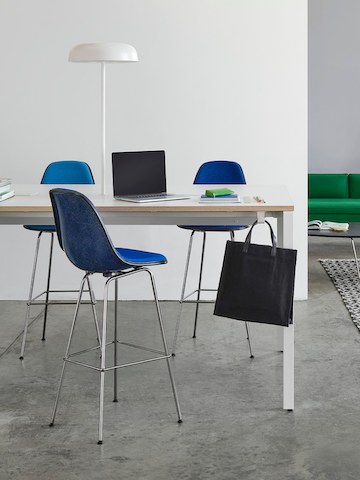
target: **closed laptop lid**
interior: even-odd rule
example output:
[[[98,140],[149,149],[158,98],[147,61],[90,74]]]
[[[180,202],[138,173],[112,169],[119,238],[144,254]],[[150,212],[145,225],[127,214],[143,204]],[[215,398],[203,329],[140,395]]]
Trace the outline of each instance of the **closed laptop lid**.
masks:
[[[112,153],[113,185],[114,196],[153,194],[166,192],[165,152],[162,150],[157,151],[121,152]]]

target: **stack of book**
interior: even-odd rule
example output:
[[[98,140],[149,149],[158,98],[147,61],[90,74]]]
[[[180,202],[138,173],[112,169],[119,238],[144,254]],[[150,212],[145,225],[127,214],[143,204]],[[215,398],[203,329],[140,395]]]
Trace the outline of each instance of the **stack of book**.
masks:
[[[15,193],[12,187],[11,179],[7,178],[1,178],[0,176],[0,202],[9,198],[13,197]]]
[[[201,195],[199,202],[203,203],[212,203],[217,202],[222,203],[235,202],[239,202],[239,198],[237,194],[233,191],[227,188],[223,188],[221,189],[211,189],[205,191],[205,195]]]
[[[261,197],[257,196],[245,196],[241,198],[233,191],[227,188],[220,188],[218,189],[210,189],[206,190],[204,195],[201,195],[199,202],[202,203],[239,203],[237,202],[246,203],[266,203]]]

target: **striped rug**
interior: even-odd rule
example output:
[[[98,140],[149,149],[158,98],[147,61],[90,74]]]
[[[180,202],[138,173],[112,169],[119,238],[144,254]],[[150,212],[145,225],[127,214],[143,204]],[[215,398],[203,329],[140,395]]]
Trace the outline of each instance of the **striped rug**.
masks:
[[[335,259],[320,259],[319,261],[327,273],[341,297],[346,307],[355,326],[360,330],[360,279],[359,279],[356,267],[355,260]]]

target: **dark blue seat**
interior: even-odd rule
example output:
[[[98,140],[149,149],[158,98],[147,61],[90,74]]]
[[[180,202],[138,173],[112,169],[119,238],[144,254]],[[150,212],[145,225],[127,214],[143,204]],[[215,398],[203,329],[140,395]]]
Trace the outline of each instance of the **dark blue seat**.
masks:
[[[218,160],[206,162],[201,165],[196,175],[193,184],[213,185],[247,184],[245,178],[242,168],[238,163],[232,161]],[[248,227],[248,225],[233,225],[211,226],[207,226],[181,225],[180,228],[201,232],[213,231],[217,231],[221,232],[226,231],[234,231],[241,230]]]
[[[45,340],[48,306],[54,302],[49,300],[50,293],[58,292],[75,292],[72,290],[50,290],[50,284],[54,236],[56,229],[55,225],[24,225],[24,228],[28,230],[38,232],[36,247],[28,301],[27,306],[22,344],[21,348],[20,359],[24,359],[24,353],[30,314],[31,304],[44,305],[44,311],[42,335],[42,340]],[[88,164],[82,161],[72,160],[63,160],[49,164],[44,173],[41,180],[41,184],[94,184],[94,179],[90,168]],[[50,244],[50,250],[46,290],[33,297],[33,291],[41,238],[44,233],[51,233]],[[37,299],[45,295],[45,299],[43,302]],[[58,304],[64,303],[62,302],[55,302]]]
[[[167,263],[166,257],[162,254],[124,248],[116,248],[108,235],[104,225],[94,206],[88,198],[79,192],[65,189],[53,189],[50,194],[59,243],[69,259],[75,266],[85,272],[80,287],[79,294],[64,360],[57,396],[50,425],[54,424],[66,364],[69,362],[97,370],[100,374],[99,445],[102,441],[104,393],[105,372],[113,370],[114,374],[114,401],[117,401],[117,369],[124,367],[162,359],[166,359],[179,422],[182,420],[175,384],[169,359],[171,355],[168,351],[153,274],[147,267]],[[150,276],[163,346],[163,353],[147,347],[120,342],[117,337],[117,283],[119,279],[127,276],[145,272]],[[93,273],[100,273],[106,277],[104,293],[103,321],[102,325],[101,344],[97,347],[70,354],[70,350],[72,339],[85,282]],[[106,367],[107,325],[107,312],[109,285],[115,281],[115,323],[113,344],[114,348],[114,365]],[[117,358],[117,346],[119,342],[149,352],[157,353],[156,357],[127,364],[118,365]],[[100,367],[87,364],[74,360],[78,355],[97,348],[100,349],[101,357]]]
[[[248,225],[220,225],[216,226],[208,225],[181,225],[178,227],[191,231],[188,249],[180,301],[181,305],[188,298],[197,293],[196,302],[195,317],[193,331],[193,338],[196,338],[199,304],[201,303],[200,294],[204,291],[217,291],[217,289],[206,289],[202,288],[202,278],[205,250],[207,232],[229,232],[231,240],[234,240],[234,232],[248,228]],[[223,160],[207,161],[200,166],[194,180],[193,184],[214,185],[246,184],[245,176],[241,167],[237,162]],[[199,232],[203,234],[202,249],[198,282],[198,288],[190,293],[186,295],[185,292],[193,239],[195,232]],[[173,355],[175,350],[181,315],[181,307],[175,333],[173,348]],[[252,357],[249,329],[247,323],[245,322],[250,351],[250,356]]]

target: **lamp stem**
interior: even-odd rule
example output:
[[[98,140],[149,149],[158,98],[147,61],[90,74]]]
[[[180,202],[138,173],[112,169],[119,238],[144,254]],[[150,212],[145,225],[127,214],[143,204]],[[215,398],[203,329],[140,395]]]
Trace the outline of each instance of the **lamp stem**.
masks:
[[[106,63],[101,61],[101,142],[102,160],[101,183],[101,193],[106,195],[106,133],[105,123],[106,121]]]

